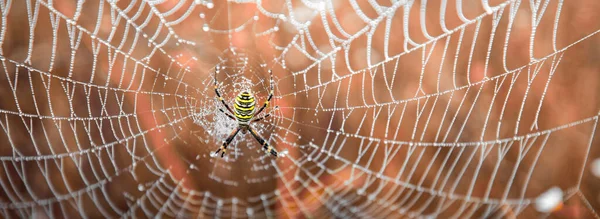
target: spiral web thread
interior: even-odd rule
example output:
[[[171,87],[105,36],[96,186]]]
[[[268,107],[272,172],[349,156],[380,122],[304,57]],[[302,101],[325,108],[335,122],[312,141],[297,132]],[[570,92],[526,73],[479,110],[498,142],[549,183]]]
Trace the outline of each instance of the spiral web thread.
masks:
[[[539,215],[533,206],[539,202],[538,196],[553,186],[565,190],[565,204],[579,203],[588,215],[598,217],[592,191],[595,178],[588,173],[590,160],[597,154],[598,88],[593,52],[600,24],[580,10],[596,11],[599,5],[552,0],[463,2],[459,1],[269,1],[79,1],[75,3],[30,0],[20,1],[2,0],[2,28],[0,34],[2,76],[0,171],[0,207],[3,217],[61,216],[146,217],[154,215],[172,217],[400,217],[503,217]],[[253,90],[260,106],[268,94],[268,69],[274,70],[275,97],[267,111],[273,116],[252,126],[283,155],[277,159],[265,154],[250,135],[236,136],[225,159],[209,156],[237,125],[219,111],[213,88],[215,76],[228,104],[241,89]]]

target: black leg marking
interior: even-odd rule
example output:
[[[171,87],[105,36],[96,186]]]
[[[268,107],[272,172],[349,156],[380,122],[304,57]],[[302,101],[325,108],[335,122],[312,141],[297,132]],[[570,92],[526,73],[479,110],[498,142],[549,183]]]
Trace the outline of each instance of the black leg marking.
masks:
[[[234,113],[228,105],[224,100],[218,90],[217,85],[215,85],[215,92],[219,100],[225,107],[229,112],[230,114],[234,114]]]
[[[237,135],[240,130],[240,129],[238,126],[229,136],[223,143],[222,146],[218,147],[220,148],[216,150],[215,154],[217,154],[222,150],[221,158],[222,157],[223,157],[226,151],[227,147],[232,141],[236,135]]]
[[[231,119],[234,120],[236,120],[234,116],[231,115],[226,112],[221,108],[219,108],[219,110]]]
[[[271,70],[269,70],[270,76],[270,90],[269,95],[267,99],[263,105],[254,115],[255,116],[262,112],[268,105],[270,100],[272,99],[274,91],[273,82],[273,75]]]
[[[217,74],[219,66],[217,66],[217,70],[214,71],[214,89],[217,96],[219,100],[225,107],[231,115],[235,115],[235,114],[227,104],[224,100],[219,91],[218,88]]]
[[[272,114],[269,113],[267,114],[266,115],[259,118],[253,119],[252,122],[257,122],[267,118]]]
[[[278,152],[271,146],[269,145],[267,141],[266,141],[261,137],[257,134],[255,130],[251,128],[249,128],[249,129],[251,133],[258,142],[262,145],[264,150],[266,150],[266,152],[276,157],[278,156]]]

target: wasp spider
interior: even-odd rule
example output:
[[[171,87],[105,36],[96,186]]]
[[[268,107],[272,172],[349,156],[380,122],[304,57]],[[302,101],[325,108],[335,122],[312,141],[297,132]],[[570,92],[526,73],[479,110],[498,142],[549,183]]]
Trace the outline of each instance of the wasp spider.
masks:
[[[248,90],[241,91],[235,98],[234,109],[233,111],[226,102],[225,102],[218,89],[217,81],[215,75],[215,92],[219,100],[225,108],[227,112],[222,108],[218,109],[229,118],[237,121],[238,125],[231,133],[216,151],[215,154],[221,152],[221,157],[223,157],[229,144],[231,143],[234,138],[241,130],[244,135],[249,130],[255,139],[262,145],[265,152],[277,157],[278,153],[274,148],[251,127],[251,123],[260,121],[270,116],[269,112],[261,117],[256,117],[269,105],[269,101],[272,99],[274,91],[272,71],[269,69],[270,79],[270,90],[269,95],[262,107],[255,111],[255,106],[256,102],[252,93]]]

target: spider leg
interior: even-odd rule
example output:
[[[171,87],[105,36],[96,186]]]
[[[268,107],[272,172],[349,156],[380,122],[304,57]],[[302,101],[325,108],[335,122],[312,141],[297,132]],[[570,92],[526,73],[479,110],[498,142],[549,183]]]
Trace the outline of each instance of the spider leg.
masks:
[[[229,112],[230,114],[234,114],[234,113],[228,105],[224,100],[220,93],[218,89],[217,83],[218,83],[216,79],[216,72],[218,71],[215,71],[214,82],[215,82],[214,89],[217,96],[219,100],[226,108]]]
[[[251,133],[254,137],[263,147],[263,149],[265,149],[267,153],[269,153],[274,156],[276,157],[278,156],[278,152],[271,146],[269,145],[267,141],[266,141],[256,133],[256,132],[253,128],[249,127],[249,129]]]
[[[215,154],[217,154],[222,150],[221,158],[222,157],[223,157],[226,151],[227,146],[231,143],[234,138],[238,133],[240,130],[240,128],[238,126],[229,136],[223,143],[219,148],[219,149],[216,150]]]
[[[257,122],[267,118],[271,116],[271,112],[266,113],[265,115],[258,118],[253,119],[252,122]],[[278,107],[280,106],[275,106],[276,109],[280,108]]]
[[[252,122],[257,122],[267,118],[272,115],[269,113],[263,116],[252,120]]]
[[[264,103],[263,106],[253,115],[255,116],[262,112],[268,105],[270,100],[272,99],[274,93],[273,80],[273,75],[271,70],[269,70],[270,76],[270,90],[269,95],[267,99]]]
[[[230,107],[228,105],[224,100],[219,91],[218,90],[217,86],[215,84],[215,92],[219,100],[225,107],[229,112],[229,113],[234,114]]]
[[[231,119],[234,120],[236,120],[235,117],[226,112],[221,108],[219,108],[219,110]]]

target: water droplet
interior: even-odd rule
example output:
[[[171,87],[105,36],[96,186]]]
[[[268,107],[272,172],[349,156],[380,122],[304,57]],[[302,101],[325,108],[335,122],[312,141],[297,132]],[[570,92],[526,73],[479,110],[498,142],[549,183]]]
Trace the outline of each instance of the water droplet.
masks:
[[[286,157],[288,155],[289,151],[287,149],[282,151],[279,153],[280,158],[281,157]]]
[[[600,178],[600,158],[598,158],[593,161],[591,166],[592,170],[592,174],[597,177]]]
[[[541,212],[547,213],[555,210],[562,205],[564,193],[559,187],[553,187],[543,193],[539,196],[538,197],[535,202],[535,209]]]

